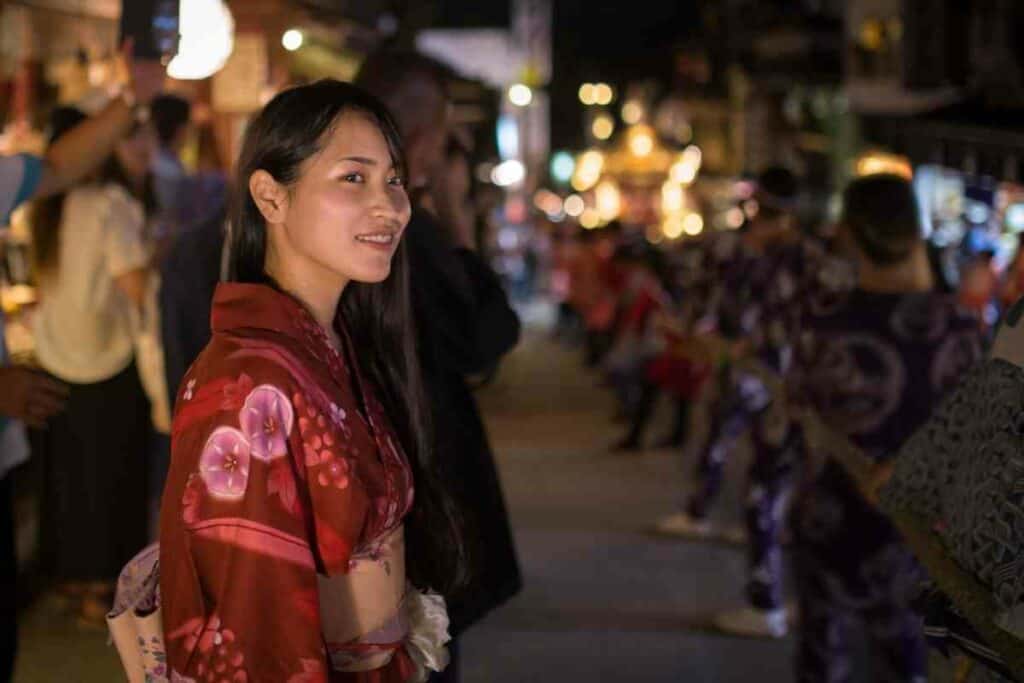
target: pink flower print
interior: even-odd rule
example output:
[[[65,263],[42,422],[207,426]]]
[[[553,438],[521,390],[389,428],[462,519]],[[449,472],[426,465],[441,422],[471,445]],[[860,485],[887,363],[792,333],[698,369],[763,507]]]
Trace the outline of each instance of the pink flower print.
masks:
[[[192,399],[194,395],[194,391],[196,383],[195,378],[188,380],[186,388],[183,394],[183,399],[187,401]]]
[[[349,463],[345,458],[334,455],[330,450],[325,449],[320,452],[320,462],[322,466],[317,474],[317,480],[321,487],[333,487],[340,490],[347,488],[349,484],[351,467]]]
[[[215,497],[226,500],[237,500],[243,498],[247,485],[250,466],[250,444],[239,430],[227,427],[222,427],[215,430],[208,439],[201,455],[199,464],[200,474],[210,494]]]
[[[346,411],[335,403],[333,401],[330,405],[330,416],[333,423],[339,428],[344,429],[345,427],[345,420],[347,419],[347,415]]]
[[[227,681],[243,683],[249,680],[245,669],[245,657],[236,641],[236,635],[232,630],[223,627],[219,616],[213,615],[205,626],[186,635],[184,644],[197,660],[196,671],[201,680],[218,681]]]
[[[348,420],[348,415],[347,411],[335,403],[332,402],[329,407],[329,423],[335,427],[343,438],[347,439],[351,437],[351,429]],[[325,434],[325,439],[328,437]]]
[[[287,440],[292,430],[294,419],[293,407],[284,393],[272,385],[262,385],[253,389],[247,397],[239,415],[240,427],[250,442],[252,457],[266,461],[287,455]]]

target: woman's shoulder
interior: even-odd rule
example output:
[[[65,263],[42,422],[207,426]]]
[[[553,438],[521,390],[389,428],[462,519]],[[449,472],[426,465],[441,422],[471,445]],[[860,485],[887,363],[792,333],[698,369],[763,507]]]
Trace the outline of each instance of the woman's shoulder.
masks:
[[[291,410],[292,398],[300,392],[294,373],[289,367],[289,354],[261,335],[246,339],[233,335],[215,335],[186,372],[178,388],[172,428],[174,433],[180,435],[208,431],[219,422],[223,416],[237,414],[248,402],[261,401],[275,403],[282,410]]]
[[[236,376],[242,373],[287,386],[295,382],[295,365],[307,365],[287,337],[265,329],[243,329],[224,333],[216,333],[198,357],[186,375],[186,379],[212,379],[218,376]]]
[[[144,212],[142,205],[127,189],[116,183],[88,183],[76,187],[69,191],[66,201],[75,205],[75,211],[68,214],[81,215],[85,212],[103,213],[108,215],[114,212],[122,214],[126,213],[136,214],[141,218]]]
[[[74,203],[79,206],[86,204],[98,204],[106,200],[103,186],[95,183],[87,183],[73,187],[66,193],[66,203]]]

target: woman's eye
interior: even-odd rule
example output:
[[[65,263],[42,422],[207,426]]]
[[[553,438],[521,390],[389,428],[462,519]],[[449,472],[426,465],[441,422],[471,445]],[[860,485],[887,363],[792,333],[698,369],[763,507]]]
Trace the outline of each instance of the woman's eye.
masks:
[[[357,183],[361,183],[365,180],[361,173],[350,173],[350,174],[343,175],[341,179],[346,182]]]
[[[400,176],[392,176],[388,181],[389,184],[394,186],[401,187],[405,187],[405,179]]]

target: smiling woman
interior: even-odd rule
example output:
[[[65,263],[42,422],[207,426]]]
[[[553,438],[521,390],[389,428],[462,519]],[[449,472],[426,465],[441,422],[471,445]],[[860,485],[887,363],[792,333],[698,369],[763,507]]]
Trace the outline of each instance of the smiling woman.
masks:
[[[353,110],[340,114],[325,137],[322,150],[305,162],[302,174],[289,188],[263,169],[257,169],[249,176],[248,183],[252,199],[265,221],[267,236],[266,272],[286,290],[312,286],[311,279],[321,283],[314,300],[307,301],[321,324],[329,330],[337,305],[337,298],[350,281],[373,283],[384,281],[390,274],[392,261],[411,212],[398,159],[393,154],[378,124],[366,113]]]
[[[335,81],[323,81],[278,94],[249,127],[239,163],[230,252],[231,282],[219,285],[213,302],[213,339],[184,378],[175,413],[171,466],[161,516],[159,580],[166,659],[173,680],[204,680],[210,675],[241,681],[319,680],[394,683],[425,680],[429,670],[444,669],[447,620],[443,599],[429,590],[446,590],[457,573],[459,540],[446,501],[419,463],[427,457],[421,382],[410,326],[406,261],[401,239],[411,211],[404,187],[404,163],[395,128],[383,106],[356,87]],[[429,553],[405,551],[406,526],[437,542]],[[146,567],[128,567],[122,580],[156,573],[151,561]],[[118,595],[132,595],[130,584]]]

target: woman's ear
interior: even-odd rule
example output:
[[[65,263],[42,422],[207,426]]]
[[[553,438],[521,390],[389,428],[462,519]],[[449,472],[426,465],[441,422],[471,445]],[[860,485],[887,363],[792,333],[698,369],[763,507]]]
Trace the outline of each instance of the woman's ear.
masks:
[[[252,173],[249,179],[249,192],[255,203],[268,225],[284,223],[288,208],[288,194],[287,189],[271,176],[267,171],[260,169]]]

